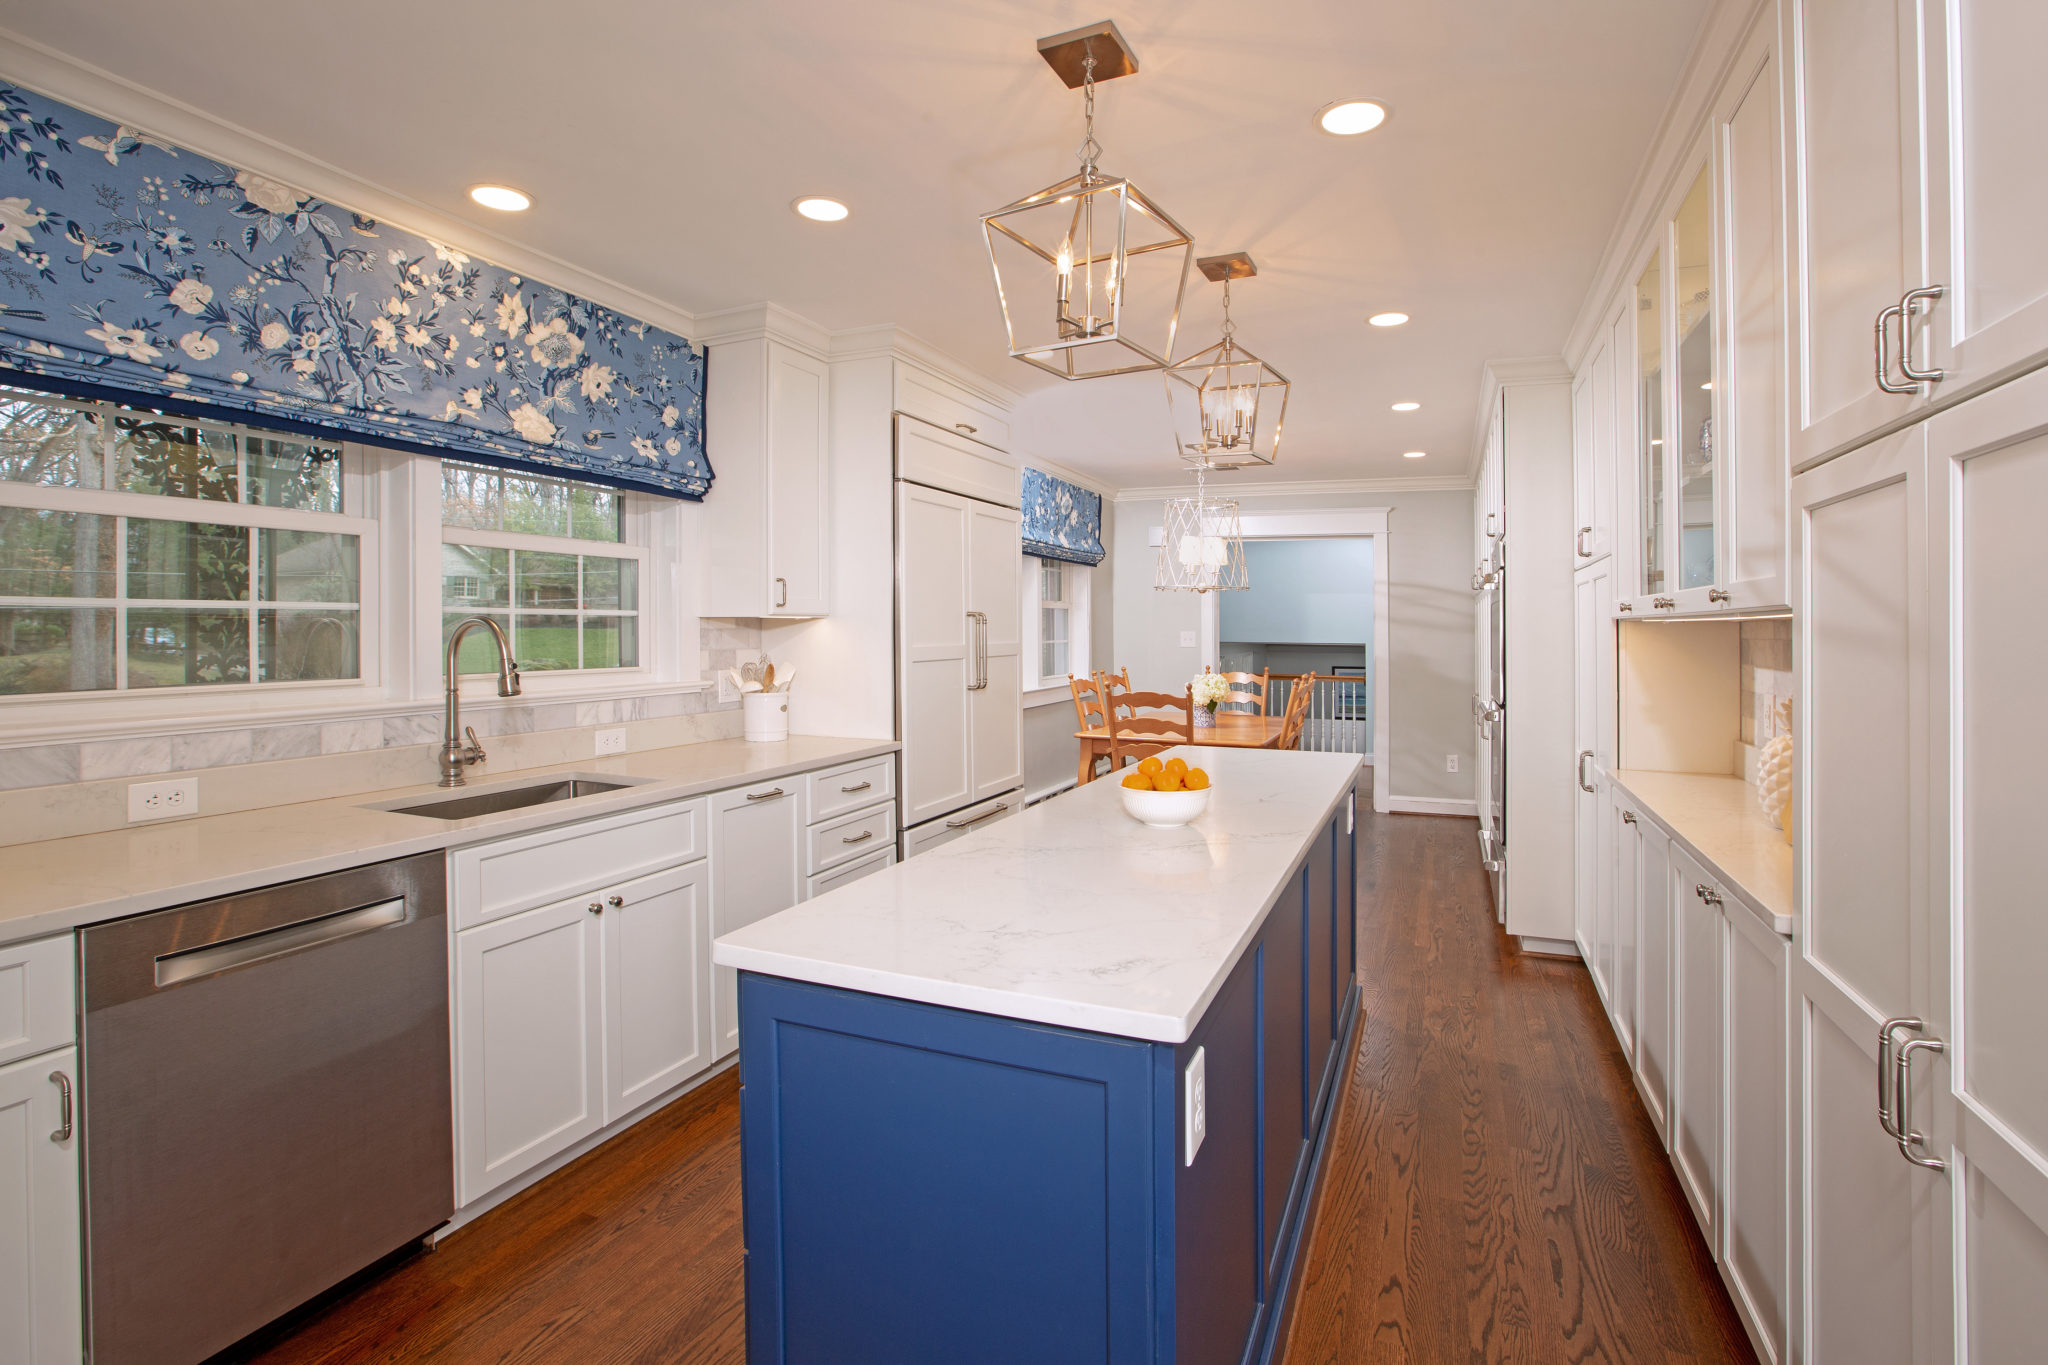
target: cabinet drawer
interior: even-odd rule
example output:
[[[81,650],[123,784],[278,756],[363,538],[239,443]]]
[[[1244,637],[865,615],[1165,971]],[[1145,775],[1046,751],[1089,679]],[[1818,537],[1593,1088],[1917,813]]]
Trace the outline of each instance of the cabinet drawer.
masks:
[[[870,852],[878,846],[892,846],[895,832],[893,804],[885,803],[811,827],[808,834],[805,869],[806,875],[815,875],[827,869]]]
[[[551,902],[597,887],[706,856],[706,800],[698,798],[585,822],[455,851],[451,857],[454,924],[457,930]]]
[[[75,968],[74,935],[67,933],[0,948],[0,1064],[75,1043]]]
[[[962,837],[1016,813],[1022,804],[1021,794],[1012,794],[1001,799],[966,808],[950,816],[929,821],[905,833],[903,843],[903,857],[907,858]]]
[[[895,760],[893,754],[808,774],[806,780],[806,823],[813,824],[878,802],[893,801],[895,794]]]
[[[914,416],[944,430],[1001,450],[1010,449],[1010,423],[995,406],[950,382],[909,365],[899,363],[895,365],[894,404],[896,411]]]
[[[897,860],[894,846],[886,846],[878,851],[819,875],[807,879],[805,899],[813,898],[894,865]]]

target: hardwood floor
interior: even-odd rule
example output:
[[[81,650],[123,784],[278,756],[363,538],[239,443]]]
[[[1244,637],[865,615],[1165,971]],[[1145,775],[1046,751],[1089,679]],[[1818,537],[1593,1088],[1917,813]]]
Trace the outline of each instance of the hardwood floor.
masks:
[[[1350,1069],[1284,1358],[1285,1365],[1752,1362],[1752,1355],[1640,1103],[1586,973],[1575,963],[1515,954],[1495,926],[1470,820],[1380,815],[1362,824],[1359,947],[1366,1017]],[[728,1072],[515,1200],[236,1356],[268,1365],[524,1365],[528,1363],[740,1365],[744,1356],[737,1082]]]
[[[1344,1090],[1284,1358],[1285,1365],[1606,1362],[1754,1362],[1753,1352],[1697,1230],[1587,974],[1577,962],[1519,954],[1496,926],[1471,820],[1399,815],[1368,817],[1361,828],[1359,956],[1365,1019]]]

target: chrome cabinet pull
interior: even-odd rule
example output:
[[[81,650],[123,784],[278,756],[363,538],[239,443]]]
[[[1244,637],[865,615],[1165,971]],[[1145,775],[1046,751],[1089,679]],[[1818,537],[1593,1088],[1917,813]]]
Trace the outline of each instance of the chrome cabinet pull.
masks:
[[[1490,511],[1486,514],[1484,536],[1488,539],[1496,539],[1498,534],[1494,524],[1499,515],[1497,512]]]
[[[1723,906],[1722,897],[1718,891],[1702,883],[1695,886],[1695,895],[1705,904],[1716,907]]]
[[[1894,1061],[1895,1120],[1897,1131],[1894,1135],[1902,1155],[1911,1163],[1928,1169],[1940,1171],[1946,1169],[1946,1162],[1939,1158],[1920,1155],[1912,1148],[1927,1141],[1926,1137],[1914,1130],[1911,1115],[1911,1057],[1917,1050],[1925,1050],[1940,1054],[1946,1049],[1940,1040],[1927,1038],[1913,1038],[1897,1048]]]
[[[1674,598],[1663,596],[1653,598],[1652,605],[1654,609],[1667,610],[1674,609],[1676,605]]]
[[[744,799],[751,802],[772,799],[783,796],[787,793],[779,786],[762,792],[748,793]]]
[[[1890,319],[1903,316],[1903,306],[1895,304],[1880,311],[1875,322],[1876,381],[1882,391],[1895,394],[1911,394],[1917,392],[1917,386],[1912,384],[1894,384],[1890,377],[1889,337],[1888,326]]]
[[[1577,776],[1578,784],[1581,790],[1588,793],[1596,793],[1597,789],[1588,781],[1586,773],[1586,765],[1594,756],[1594,751],[1580,751],[1577,761]]]
[[[1878,1109],[1880,1125],[1884,1132],[1897,1142],[1904,1134],[1895,1113],[1896,1105],[1894,1062],[1897,1030],[1903,1029],[1920,1030],[1923,1022],[1909,1015],[1886,1019],[1879,1027],[1877,1072]]]
[[[777,577],[774,581],[777,592],[776,600],[774,605],[779,609],[787,606],[787,584],[785,578]]]
[[[1622,811],[1621,818],[1624,823],[1632,826],[1638,823],[1636,815],[1630,811]]]
[[[1709,588],[1707,595],[1709,602],[1725,604],[1731,601],[1731,594],[1720,588]]]
[[[1575,547],[1580,558],[1591,558],[1591,552],[1585,548],[1585,537],[1593,531],[1592,525],[1579,528],[1575,536]]]
[[[955,429],[971,435],[978,433],[978,428],[969,424],[956,422],[954,425]]]
[[[843,837],[841,843],[851,845],[866,842],[874,837],[874,831],[868,830],[855,837]]]
[[[840,790],[845,794],[851,794],[870,789],[873,785],[871,781],[865,781],[853,786],[842,786]]]
[[[1622,601],[1617,606],[1617,613],[1632,613],[1633,609],[1633,604],[1629,601]]]
[[[987,811],[965,820],[950,820],[946,822],[946,827],[950,829],[966,828],[992,818],[1008,809],[1008,802],[999,804]]]
[[[622,908],[625,903],[622,896],[614,893],[606,898],[606,903],[614,908]]]
[[[70,1140],[74,1132],[73,1088],[69,1076],[61,1071],[52,1071],[47,1078],[59,1087],[60,1115],[59,1127],[49,1135],[51,1142],[60,1144]]]
[[[597,901],[592,901],[586,908],[588,913],[595,915],[601,915],[603,912],[603,906],[601,902]]]
[[[1945,371],[1940,369],[1922,371],[1914,368],[1911,359],[1910,319],[1921,311],[1916,305],[1924,301],[1929,305],[1927,311],[1931,312],[1933,304],[1945,295],[1944,286],[1929,286],[1908,291],[1900,300],[1900,349],[1899,366],[1902,373],[1917,384],[1941,382],[1945,377]]]

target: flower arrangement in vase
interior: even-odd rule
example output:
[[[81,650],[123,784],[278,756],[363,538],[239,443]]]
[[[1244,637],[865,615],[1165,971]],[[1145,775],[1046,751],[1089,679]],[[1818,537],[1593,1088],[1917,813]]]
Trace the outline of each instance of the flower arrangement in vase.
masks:
[[[1231,686],[1225,677],[1206,670],[1192,680],[1189,689],[1194,706],[1194,723],[1197,728],[1214,728],[1215,714],[1218,705],[1231,698]]]

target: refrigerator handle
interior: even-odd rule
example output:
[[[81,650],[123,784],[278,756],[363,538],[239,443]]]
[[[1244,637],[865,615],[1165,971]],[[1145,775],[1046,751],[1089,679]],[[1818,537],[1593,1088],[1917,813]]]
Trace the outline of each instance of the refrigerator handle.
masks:
[[[973,645],[975,672],[975,681],[969,684],[966,691],[986,690],[989,681],[987,657],[987,636],[988,622],[986,614],[978,611],[969,611],[965,613],[974,632]]]

